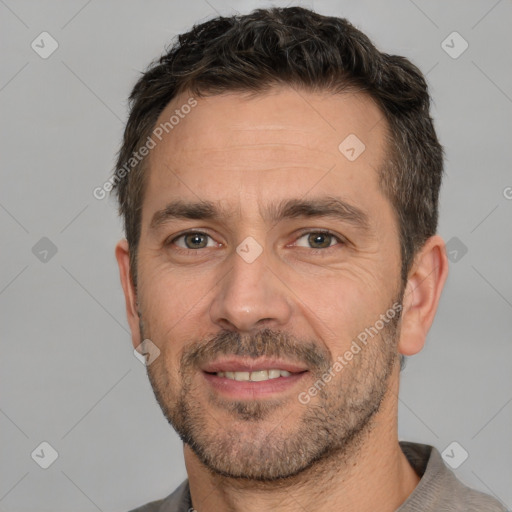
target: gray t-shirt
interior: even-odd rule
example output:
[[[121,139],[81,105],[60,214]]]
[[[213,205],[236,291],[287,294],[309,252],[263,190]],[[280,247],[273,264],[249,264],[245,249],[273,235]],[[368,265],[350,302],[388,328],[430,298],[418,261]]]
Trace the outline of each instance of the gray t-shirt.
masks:
[[[421,480],[406,501],[395,512],[506,512],[505,508],[495,498],[470,488],[461,483],[450,469],[444,463],[438,450],[428,445],[400,441],[400,445],[404,453]],[[193,512],[188,480],[185,480],[172,494],[162,500],[155,501],[129,512]]]

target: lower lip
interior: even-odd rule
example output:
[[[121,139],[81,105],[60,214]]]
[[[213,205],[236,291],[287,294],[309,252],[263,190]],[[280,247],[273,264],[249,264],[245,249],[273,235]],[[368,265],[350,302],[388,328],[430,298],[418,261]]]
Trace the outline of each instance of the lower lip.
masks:
[[[286,377],[280,377],[263,381],[239,381],[223,377],[218,377],[217,375],[203,372],[204,378],[215,390],[232,398],[245,399],[252,399],[261,398],[275,394],[288,391],[304,378],[308,372],[297,373]]]

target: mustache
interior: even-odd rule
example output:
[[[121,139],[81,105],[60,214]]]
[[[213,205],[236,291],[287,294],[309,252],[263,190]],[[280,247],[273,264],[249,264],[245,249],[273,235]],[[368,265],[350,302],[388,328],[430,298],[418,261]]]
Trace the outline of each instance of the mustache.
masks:
[[[324,348],[311,340],[301,341],[286,332],[266,328],[253,334],[242,335],[238,332],[223,330],[207,339],[196,342],[188,346],[184,351],[181,358],[181,369],[197,368],[216,359],[220,356],[225,355],[255,358],[265,357],[283,359],[291,362],[302,363],[312,372],[321,372],[333,365],[330,353]]]

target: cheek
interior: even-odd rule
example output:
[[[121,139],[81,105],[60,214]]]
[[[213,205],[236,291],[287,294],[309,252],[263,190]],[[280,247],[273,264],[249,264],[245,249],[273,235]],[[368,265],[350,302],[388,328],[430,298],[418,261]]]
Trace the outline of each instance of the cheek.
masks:
[[[195,341],[202,335],[198,332],[201,325],[205,325],[204,316],[208,312],[207,303],[207,291],[213,287],[214,281],[204,275],[194,274],[189,272],[185,274],[177,269],[170,269],[165,265],[156,265],[146,269],[141,265],[139,288],[139,294],[140,308],[145,328],[145,334],[153,340],[159,347],[161,351],[166,353],[166,358],[178,358],[184,347],[190,340]]]
[[[148,258],[141,258],[139,269],[140,281],[140,300],[144,303],[146,315],[157,316],[152,320],[172,325],[185,316],[187,311],[192,308],[194,301],[197,302],[196,296],[200,297],[200,291],[196,285],[197,278],[189,272],[186,276],[177,268],[171,267],[164,258],[158,255],[154,258],[151,254]]]
[[[383,281],[382,276],[363,270],[358,271],[353,268],[349,271],[339,271],[336,275],[330,276],[301,277],[300,282],[296,281],[291,288],[297,290],[299,314],[307,319],[319,339],[323,339],[326,346],[333,355],[344,352],[354,338],[367,327],[373,325],[379,318],[381,313],[385,313],[389,306],[392,290],[389,284]]]

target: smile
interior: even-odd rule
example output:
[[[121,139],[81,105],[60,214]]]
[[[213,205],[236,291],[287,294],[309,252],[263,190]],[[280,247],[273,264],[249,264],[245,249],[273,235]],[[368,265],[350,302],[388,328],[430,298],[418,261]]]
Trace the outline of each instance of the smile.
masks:
[[[232,372],[228,371],[224,372],[221,371],[214,374],[218,377],[224,377],[228,379],[239,381],[246,381],[259,382],[274,379],[281,377],[288,377],[292,374],[286,370],[276,369],[271,369],[267,370],[262,370],[249,372],[247,371],[242,371]]]

